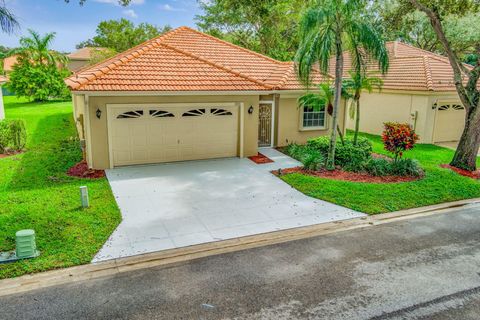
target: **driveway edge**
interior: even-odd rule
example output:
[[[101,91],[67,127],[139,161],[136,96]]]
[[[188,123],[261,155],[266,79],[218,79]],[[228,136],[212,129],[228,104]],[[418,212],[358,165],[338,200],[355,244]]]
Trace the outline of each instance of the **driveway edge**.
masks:
[[[389,223],[404,220],[419,218],[441,213],[454,212],[468,205],[480,204],[480,198],[464,200],[382,214],[308,226],[233,239],[214,242],[181,248],[149,253],[130,257],[115,259],[95,264],[90,264],[55,270],[30,275],[26,275],[15,278],[0,280],[0,296],[4,296],[67,283],[88,280],[130,271],[160,266],[166,267],[209,256],[238,251],[312,237]]]

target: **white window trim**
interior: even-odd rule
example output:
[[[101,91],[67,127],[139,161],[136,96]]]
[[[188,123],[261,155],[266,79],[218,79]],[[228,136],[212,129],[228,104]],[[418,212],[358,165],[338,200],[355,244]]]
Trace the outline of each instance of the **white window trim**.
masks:
[[[328,130],[328,118],[329,118],[327,113],[325,109],[324,126],[306,127],[303,125],[304,119],[304,111],[303,107],[300,107],[299,110],[300,115],[299,116],[299,131],[317,131]]]

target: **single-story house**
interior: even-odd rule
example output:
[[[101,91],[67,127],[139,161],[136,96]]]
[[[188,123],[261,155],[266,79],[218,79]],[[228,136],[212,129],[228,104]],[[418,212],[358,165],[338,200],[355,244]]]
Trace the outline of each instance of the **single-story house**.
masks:
[[[79,70],[87,66],[90,62],[92,58],[96,51],[100,51],[107,50],[104,48],[84,47],[67,55],[67,57],[69,61],[67,65],[67,67],[70,71],[74,72]]]
[[[3,100],[3,96],[2,92],[1,87],[7,80],[8,79],[4,76],[0,75],[0,120],[3,120],[5,117],[4,105]]]
[[[256,155],[261,147],[284,146],[292,142],[303,143],[310,138],[329,133],[329,117],[322,111],[299,107],[297,100],[304,91],[296,76],[293,62],[281,62],[216,38],[187,27],[180,27],[93,66],[83,69],[65,80],[73,95],[74,113],[80,137],[85,143],[87,161],[90,168],[101,169],[129,165],[227,157],[244,157]],[[340,113],[340,127],[344,127],[345,114],[343,106]],[[314,82],[322,82],[322,77],[315,73]]]
[[[465,116],[465,110],[456,91],[453,81],[453,71],[447,58],[400,42],[388,42],[387,47],[390,59],[390,67],[387,73],[383,76],[378,72],[378,68],[373,62],[368,68],[372,75],[383,79],[383,86],[380,91],[376,90],[371,93],[363,92],[360,101],[361,112],[360,131],[379,135],[383,130],[383,123],[393,121],[411,124],[419,135],[421,143],[430,143],[458,141],[463,131]],[[345,53],[345,71],[344,76],[348,78],[348,71],[351,65],[351,57]],[[346,120],[348,129],[354,129],[355,121],[348,116]]]

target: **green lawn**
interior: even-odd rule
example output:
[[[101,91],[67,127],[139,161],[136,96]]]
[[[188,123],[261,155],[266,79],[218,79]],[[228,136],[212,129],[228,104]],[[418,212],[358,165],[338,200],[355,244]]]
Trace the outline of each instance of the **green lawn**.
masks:
[[[453,150],[448,149],[429,144],[419,144],[413,150],[406,152],[405,157],[417,159],[425,171],[425,177],[421,180],[411,182],[387,184],[360,183],[332,180],[304,175],[296,173],[282,176],[283,180],[300,191],[310,196],[338,204],[352,209],[371,214],[382,213],[464,199],[480,197],[480,182],[457,174],[447,169],[439,168],[440,164],[449,163],[454,154]],[[383,145],[379,136],[362,134],[373,142],[374,152],[378,153],[389,154],[383,150]]]
[[[20,229],[33,228],[37,235],[37,246],[42,255],[35,259],[0,265],[0,279],[40,271],[88,263],[120,222],[121,216],[106,179],[91,180],[68,177],[65,173],[67,169],[82,158],[73,121],[71,102],[32,103],[12,97],[4,97],[6,117],[12,119],[25,119],[28,133],[27,152],[11,157],[0,159],[0,251],[14,250],[15,244],[15,232]],[[81,209],[79,205],[79,188],[82,184],[88,186],[90,195],[91,207],[87,209]]]

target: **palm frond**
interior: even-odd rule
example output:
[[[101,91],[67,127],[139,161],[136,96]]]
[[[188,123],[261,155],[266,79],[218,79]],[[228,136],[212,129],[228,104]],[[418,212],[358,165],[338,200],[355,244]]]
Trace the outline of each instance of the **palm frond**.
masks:
[[[0,2],[0,27],[4,33],[12,33],[18,29],[19,28],[19,24],[15,16],[5,7],[5,3],[4,2]]]

